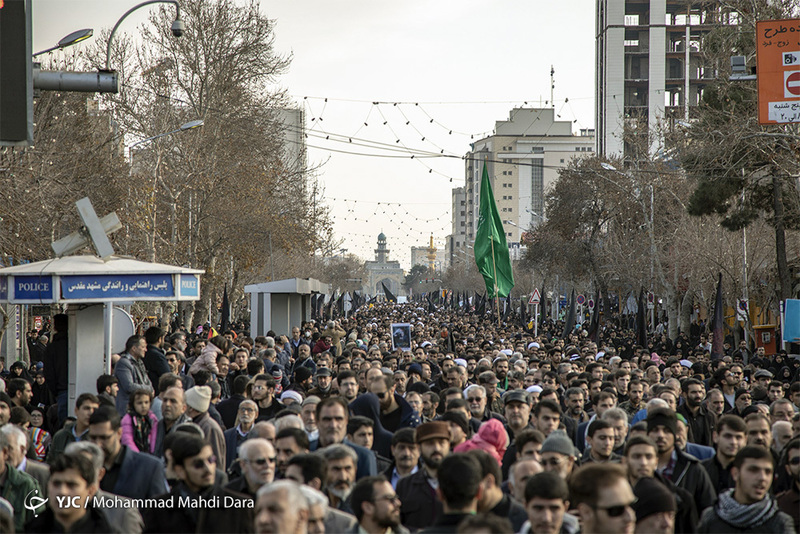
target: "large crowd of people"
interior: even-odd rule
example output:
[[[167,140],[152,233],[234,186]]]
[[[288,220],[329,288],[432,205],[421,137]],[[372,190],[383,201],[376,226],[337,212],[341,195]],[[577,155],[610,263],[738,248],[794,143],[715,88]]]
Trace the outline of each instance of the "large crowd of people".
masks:
[[[590,336],[579,327],[564,333],[562,323],[541,322],[536,336],[527,326],[457,309],[426,310],[413,304],[368,304],[342,319],[305,321],[286,331],[251,337],[245,328],[174,330],[154,326],[128,339],[110,374],[97,377],[95,391],[77,391],[69,407],[68,330],[64,314],[30,336],[30,362],[0,366],[0,532],[212,532],[402,534],[410,532],[511,533],[523,534],[800,532],[800,361],[784,352],[773,354],[726,342],[723,356],[712,360],[709,336],[699,328],[673,339],[659,332],[643,347],[623,322],[610,319]],[[394,349],[392,324],[411,324],[409,350]]]

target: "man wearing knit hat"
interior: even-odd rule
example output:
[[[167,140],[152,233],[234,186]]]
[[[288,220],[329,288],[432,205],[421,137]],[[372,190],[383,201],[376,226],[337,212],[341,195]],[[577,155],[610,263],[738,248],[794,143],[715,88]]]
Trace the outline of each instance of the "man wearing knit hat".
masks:
[[[636,514],[636,524],[635,533],[640,534],[673,534],[675,525],[675,518],[677,507],[675,498],[665,486],[653,478],[641,478],[634,487],[634,495],[638,498],[632,506]]]
[[[675,446],[678,422],[675,412],[667,408],[657,408],[650,411],[647,416],[647,436],[656,443],[658,456],[658,464],[657,471],[667,479],[689,492],[693,497],[699,511],[712,506],[716,498],[716,494],[706,470],[701,465],[698,459],[684,452]]]
[[[566,433],[560,430],[554,430],[545,440],[541,449],[541,463],[545,472],[554,472],[559,475],[562,479],[567,480],[572,473],[575,467],[576,457],[576,450],[573,443],[566,434]]]
[[[196,424],[203,430],[205,438],[210,444],[217,459],[217,466],[224,472],[226,468],[226,446],[223,432],[218,423],[211,418],[208,413],[209,406],[211,399],[211,388],[207,386],[195,386],[185,392],[186,413],[192,420]]]
[[[447,423],[442,421],[433,421],[419,425],[416,429],[416,439],[424,465],[415,473],[403,478],[398,481],[396,491],[402,503],[401,512],[401,520],[404,526],[411,530],[417,530],[432,525],[443,513],[442,505],[437,495],[437,490],[439,486],[437,475],[438,469],[444,459],[450,452],[450,432]]]

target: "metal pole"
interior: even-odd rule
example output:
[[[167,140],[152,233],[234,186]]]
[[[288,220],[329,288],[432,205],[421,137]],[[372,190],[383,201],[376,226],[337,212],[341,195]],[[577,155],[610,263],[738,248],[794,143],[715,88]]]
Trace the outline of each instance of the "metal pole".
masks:
[[[180,19],[180,6],[177,0],[148,0],[133,7],[126,12],[122,16],[115,25],[112,30],[107,43],[106,60],[105,70],[110,72],[110,58],[113,39],[118,28],[125,18],[133,12],[142,7],[157,3],[170,3],[175,5],[177,11],[176,16],[176,20]]]
[[[107,374],[111,374],[112,358],[112,346],[113,324],[113,303],[109,302],[104,302],[104,345],[105,369]]]
[[[538,337],[538,321],[539,305],[540,304],[536,303],[534,305],[535,309],[534,314],[534,337]]]

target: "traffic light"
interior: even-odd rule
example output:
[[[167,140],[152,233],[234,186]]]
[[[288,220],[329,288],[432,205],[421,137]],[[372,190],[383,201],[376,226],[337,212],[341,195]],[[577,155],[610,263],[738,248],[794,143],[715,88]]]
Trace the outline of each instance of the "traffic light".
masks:
[[[33,93],[31,35],[32,28],[31,9],[31,0],[6,0],[0,8],[0,146],[28,146],[33,143]]]

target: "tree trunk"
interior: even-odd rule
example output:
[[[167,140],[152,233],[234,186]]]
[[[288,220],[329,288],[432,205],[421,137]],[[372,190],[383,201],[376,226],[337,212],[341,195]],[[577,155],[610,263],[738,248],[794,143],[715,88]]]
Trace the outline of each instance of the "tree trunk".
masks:
[[[680,306],[680,331],[688,336],[690,331],[691,317],[693,310],[693,306],[694,292],[690,289],[685,293]]]
[[[779,298],[782,301],[791,297],[791,280],[786,255],[785,229],[784,220],[784,208],[782,198],[782,184],[779,177],[773,175],[773,206],[775,222],[775,236],[778,274],[780,286]]]

